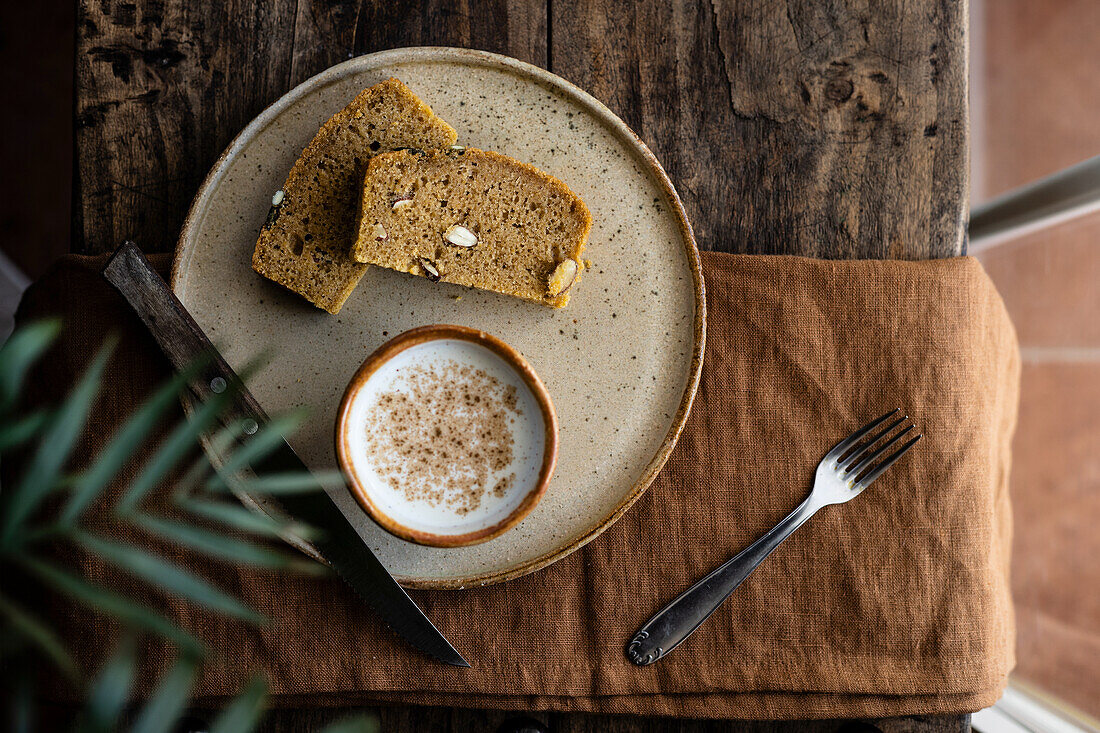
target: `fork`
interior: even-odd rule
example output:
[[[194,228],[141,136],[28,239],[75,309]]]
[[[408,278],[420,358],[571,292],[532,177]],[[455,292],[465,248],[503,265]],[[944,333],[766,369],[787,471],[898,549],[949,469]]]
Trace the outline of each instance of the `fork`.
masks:
[[[872,434],[874,430],[899,413],[901,409],[895,409],[863,426],[832,448],[817,466],[813,487],[809,495],[797,508],[759,539],[681,594],[645,623],[631,639],[626,648],[626,655],[635,665],[644,666],[656,662],[677,647],[705,621],[741,584],[756,567],[789,536],[821,508],[849,501],[864,490],[922,438],[924,434],[917,434],[879,462],[874,462],[915,427],[906,415],[893,421],[884,428]],[[908,422],[907,426],[894,433],[896,429]]]

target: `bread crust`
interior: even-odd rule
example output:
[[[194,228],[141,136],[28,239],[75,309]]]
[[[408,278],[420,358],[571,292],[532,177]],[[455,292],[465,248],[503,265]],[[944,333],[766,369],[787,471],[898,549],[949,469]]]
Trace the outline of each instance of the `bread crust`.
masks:
[[[455,130],[438,116],[401,81],[393,77],[360,92],[349,104],[326,121],[295,162],[259,234],[252,258],[253,270],[301,295],[316,306],[336,315],[368,267],[351,259],[351,248],[356,236],[362,176],[371,157],[399,147],[443,148],[453,144],[457,137]]]
[[[503,293],[555,308],[565,307],[584,267],[582,256],[593,224],[588,206],[561,181],[529,164],[495,152],[467,147],[446,151],[405,150],[380,155],[370,160],[364,180],[358,236],[351,254],[357,263],[372,264],[439,280]],[[576,262],[575,275],[561,292],[550,293],[555,270],[566,258]],[[447,232],[456,225],[476,237],[476,245],[465,247],[447,240]],[[459,240],[473,241],[460,231]]]

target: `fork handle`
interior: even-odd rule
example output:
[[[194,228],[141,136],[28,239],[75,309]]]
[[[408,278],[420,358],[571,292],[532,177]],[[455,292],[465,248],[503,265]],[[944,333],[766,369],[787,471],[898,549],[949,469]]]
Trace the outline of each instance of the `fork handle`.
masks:
[[[793,511],[759,539],[681,594],[645,623],[631,639],[626,648],[626,655],[635,664],[641,666],[652,664],[674,649],[701,625],[733,592],[764,559],[822,506],[811,494]]]

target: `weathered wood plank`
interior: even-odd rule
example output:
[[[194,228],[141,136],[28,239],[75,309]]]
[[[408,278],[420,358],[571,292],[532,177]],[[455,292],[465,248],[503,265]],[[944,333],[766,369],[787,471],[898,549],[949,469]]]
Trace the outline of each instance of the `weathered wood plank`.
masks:
[[[124,238],[138,239],[147,251],[170,251],[194,192],[225,144],[261,109],[294,85],[329,66],[361,53],[407,45],[458,45],[500,52],[549,68],[592,92],[626,120],[657,153],[680,190],[703,248],[744,252],[787,252],[829,257],[882,256],[914,258],[955,254],[961,249],[966,196],[965,0],[872,4],[867,0],[772,3],[690,0],[622,4],[605,0],[415,0],[406,4],[377,0],[237,0],[225,3],[120,2],[80,0],[78,10],[74,250],[106,252]],[[800,723],[723,723],[535,713],[554,732],[685,730],[785,731],[806,729]],[[494,731],[513,713],[440,708],[373,707],[385,730]],[[311,730],[361,708],[271,711],[265,731]],[[884,731],[968,730],[967,716],[874,721]],[[814,729],[835,731],[841,723],[826,720]]]
[[[140,242],[146,251],[171,251],[190,201],[208,169],[232,137],[260,111],[286,89],[290,71],[289,41],[292,37],[295,0],[178,3],[150,0],[138,3],[79,0],[77,20],[74,203],[74,252],[109,252],[126,238]]]
[[[291,83],[296,84],[329,67],[354,56],[390,48],[414,46],[454,46],[474,48],[505,54],[540,66],[546,66],[546,7],[544,3],[519,0],[474,0],[467,2],[452,2],[448,0],[412,0],[408,2],[393,2],[389,0],[299,0],[295,26]]]
[[[291,87],[327,67],[361,53],[406,45],[453,45],[483,48],[544,65],[546,49],[546,5],[515,0],[488,0],[466,3],[431,0],[409,3],[308,0],[243,0],[228,3],[104,2],[81,0],[78,6],[74,252],[107,252],[125,239],[139,241],[146,252],[171,251],[193,195],[204,176],[233,136],[264,108]]]
[[[925,258],[961,253],[967,200],[966,0],[888,1],[792,0],[786,3],[739,0],[674,0],[668,3],[612,3],[601,0],[553,0],[551,70],[583,86],[625,118],[661,159],[683,197],[702,248],[736,252],[801,254],[822,257]]]
[[[703,247],[744,252],[785,252],[829,256],[928,257],[960,252],[966,201],[965,2],[942,0],[910,6],[791,2],[789,14],[778,4],[705,3],[700,0],[634,4],[563,0],[551,3],[557,32],[547,54],[545,7],[512,0],[494,0],[468,5],[426,0],[408,5],[383,2],[277,0],[272,7],[183,9],[150,1],[139,6],[81,3],[78,50],[76,250],[105,251],[124,236],[139,237],[149,250],[169,250],[197,183],[233,134],[282,91],[350,55],[405,44],[446,44],[482,47],[546,65],[594,92],[633,125],[663,161],[681,191]]]

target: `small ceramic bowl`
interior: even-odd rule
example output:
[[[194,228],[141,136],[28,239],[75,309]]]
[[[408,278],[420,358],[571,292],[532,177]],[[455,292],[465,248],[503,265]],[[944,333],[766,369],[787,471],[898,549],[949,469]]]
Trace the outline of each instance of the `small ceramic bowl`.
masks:
[[[336,455],[354,496],[369,516],[385,530],[408,541],[434,547],[461,547],[491,540],[515,526],[535,507],[549,485],[558,454],[558,423],[550,396],[539,377],[519,352],[496,337],[479,330],[457,325],[430,325],[409,330],[388,341],[368,357],[353,376],[339,405],[335,433]],[[450,389],[456,381],[441,381],[439,367],[481,382],[457,382],[461,385],[479,384],[486,389],[486,411],[479,397],[474,405],[468,389]],[[497,466],[479,458],[463,464],[464,451],[498,450],[503,435],[511,461]],[[462,420],[483,421],[477,431],[496,430],[494,442],[478,443]],[[430,433],[443,436],[438,445],[422,437]],[[405,407],[379,408],[382,399]],[[450,403],[457,418],[439,407]],[[408,466],[425,466],[424,471],[414,472]],[[417,399],[410,389],[425,390]],[[424,419],[444,421],[426,425]]]

